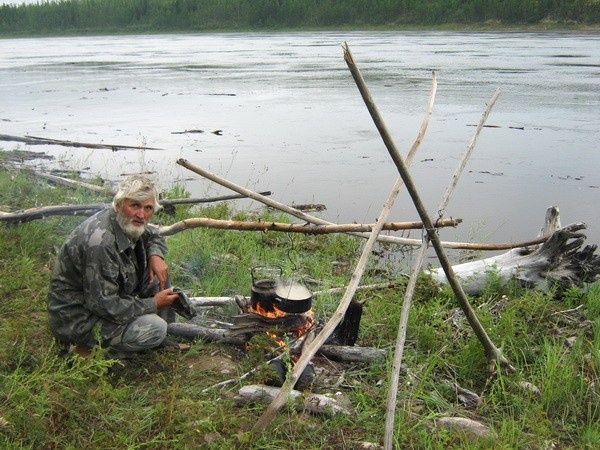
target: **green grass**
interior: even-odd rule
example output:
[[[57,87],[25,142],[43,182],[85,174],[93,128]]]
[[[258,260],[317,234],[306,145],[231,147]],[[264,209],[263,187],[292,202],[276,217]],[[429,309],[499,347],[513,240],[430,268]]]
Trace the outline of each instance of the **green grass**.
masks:
[[[242,385],[261,381],[261,371],[242,382],[202,392],[216,383],[242,374],[264,361],[259,345],[249,351],[218,343],[197,341],[186,355],[165,350],[144,354],[123,365],[107,357],[105,349],[97,349],[92,359],[60,359],[48,329],[45,305],[50,272],[59,245],[82,218],[51,217],[17,226],[0,222],[0,448],[264,448],[268,449],[355,448],[362,441],[382,443],[385,424],[389,363],[362,365],[318,361],[323,370],[312,389],[316,392],[344,392],[356,412],[351,416],[320,417],[284,408],[263,434],[254,441],[250,431],[267,406],[259,404],[240,406],[232,399]],[[488,375],[483,350],[460,312],[449,288],[439,288],[424,276],[418,282],[410,318],[399,391],[395,428],[396,448],[597,448],[600,444],[600,284],[570,290],[558,300],[550,293],[524,291],[514,286],[500,290],[492,278],[483,296],[471,299],[490,336],[518,370],[515,374]],[[194,229],[167,238],[173,283],[198,296],[249,295],[250,266],[269,263],[281,264],[287,275],[300,274],[322,280],[330,287],[347,283],[364,241],[340,235],[314,236]],[[0,209],[7,211],[52,204],[108,201],[98,195],[49,184],[0,166]],[[357,298],[365,302],[358,344],[393,350],[404,288],[358,293]],[[276,212],[236,212],[233,204],[221,203],[205,208],[177,206],[176,217],[161,215],[155,219],[167,225],[190,215],[220,218],[287,220]],[[431,430],[432,420],[447,414],[476,419],[492,427],[494,438],[472,439],[457,431]],[[389,273],[388,247],[372,261],[366,282],[380,281],[381,273]],[[340,296],[321,296],[314,302],[317,318],[324,321],[335,309]],[[464,407],[457,400],[453,382],[480,395],[483,401],[476,407]],[[522,382],[531,382],[540,389],[539,394],[520,388]],[[184,187],[175,187],[169,196],[185,196]],[[572,314],[561,312],[583,305]]]

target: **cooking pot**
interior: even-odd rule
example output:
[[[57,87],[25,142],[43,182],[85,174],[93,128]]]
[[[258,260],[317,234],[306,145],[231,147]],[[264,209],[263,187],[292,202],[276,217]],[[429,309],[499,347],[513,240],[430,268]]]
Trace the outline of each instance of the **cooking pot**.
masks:
[[[251,269],[252,281],[251,300],[252,306],[256,311],[259,306],[268,312],[273,312],[276,308],[287,313],[302,313],[311,309],[312,303],[312,292],[302,284],[287,280],[281,278],[283,272],[281,267],[276,265],[269,265],[267,266],[256,266]]]
[[[281,310],[288,313],[303,313],[310,310],[312,305],[312,292],[305,286],[303,284],[291,281],[283,281],[275,287],[275,305]]]
[[[273,306],[275,303],[275,287],[281,281],[282,270],[281,266],[271,265],[268,266],[256,266],[251,269],[252,282],[251,297],[252,307],[256,310],[259,304],[264,309],[270,312],[274,310]]]

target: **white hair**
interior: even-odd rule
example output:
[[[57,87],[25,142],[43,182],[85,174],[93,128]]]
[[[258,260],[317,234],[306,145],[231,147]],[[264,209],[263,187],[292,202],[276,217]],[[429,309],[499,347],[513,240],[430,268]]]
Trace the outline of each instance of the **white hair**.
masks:
[[[112,206],[116,210],[121,206],[125,199],[129,199],[137,201],[144,201],[150,199],[154,199],[154,210],[157,211],[162,208],[158,202],[159,195],[154,183],[148,178],[142,175],[131,175],[119,184],[119,190],[113,199]]]

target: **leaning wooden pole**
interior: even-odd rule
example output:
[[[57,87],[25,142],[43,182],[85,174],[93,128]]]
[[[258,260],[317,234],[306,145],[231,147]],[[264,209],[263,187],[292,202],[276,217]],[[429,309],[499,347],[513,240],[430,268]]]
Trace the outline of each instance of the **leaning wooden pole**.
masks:
[[[420,217],[425,225],[426,239],[429,239],[435,251],[441,266],[456,297],[460,307],[483,347],[491,367],[499,366],[510,371],[515,370],[499,349],[494,344],[479,321],[462,288],[445,253],[432,221],[422,201],[406,165],[383,126],[374,102],[359,71],[354,62],[348,46],[345,45],[344,57],[366,105],[382,137],[387,149],[403,180]]]
[[[203,217],[186,219],[171,225],[159,227],[159,233],[163,236],[169,236],[190,229],[200,227],[206,228],[236,230],[243,231],[271,231],[292,233],[313,234],[311,235],[324,234],[358,232],[371,232],[375,228],[376,224],[345,224],[323,225],[312,225],[293,223],[286,223],[266,221],[249,221],[221,220]],[[422,229],[422,222],[415,221],[411,222],[385,222],[382,226],[383,230],[395,231],[413,229]],[[455,227],[463,221],[460,219],[444,219],[436,222],[435,227]]]
[[[346,290],[335,312],[328,322],[307,348],[303,350],[301,357],[295,364],[292,371],[288,375],[278,394],[258,421],[253,428],[253,432],[261,432],[272,420],[275,415],[285,403],[293,387],[312,358],[343,319],[361,280],[373,247],[381,230],[381,225],[386,219],[398,195],[403,183],[402,177],[398,177],[383,208],[377,221],[377,228],[374,228],[364,247]],[[427,111],[421,128],[416,140],[407,157],[407,162],[411,163],[425,133],[430,118],[437,85],[436,78],[434,73],[431,93]],[[389,135],[385,126],[381,120],[378,128],[383,130],[388,137]]]
[[[409,313],[416,284],[429,243],[425,239],[418,252],[406,290],[403,301],[391,372],[389,379],[385,429],[384,438],[384,449],[393,450],[393,434],[400,374]],[[448,204],[460,177],[474,149],[479,136],[495,102],[500,94],[498,89],[489,102],[480,120],[476,130],[455,172],[439,206],[438,213],[441,217]]]
[[[249,198],[284,212],[307,222],[319,225],[332,225],[333,223],[306,213],[260,194],[219,176],[180,157],[176,162],[183,167],[220,185],[244,195]],[[488,244],[451,242],[441,242],[445,248],[476,250],[499,250],[516,248],[543,242],[548,238],[546,237],[532,241],[513,243]],[[383,236],[379,235],[377,239],[381,242],[403,245],[420,246],[423,240],[412,239],[395,236]],[[351,232],[347,234],[363,238],[369,238],[369,233]],[[415,144],[423,138],[420,132],[419,137]]]

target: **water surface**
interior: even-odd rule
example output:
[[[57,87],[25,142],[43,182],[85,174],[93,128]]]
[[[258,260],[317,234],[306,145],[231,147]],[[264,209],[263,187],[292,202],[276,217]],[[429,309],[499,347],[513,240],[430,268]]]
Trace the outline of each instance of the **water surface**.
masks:
[[[86,169],[86,174],[118,181],[125,174],[142,171],[156,172],[164,189],[182,181],[194,196],[225,194],[230,192],[178,166],[175,162],[180,157],[251,189],[274,191],[273,198],[285,203],[323,203],[328,207],[321,217],[340,222],[372,222],[378,215],[398,174],[343,61],[342,43],[347,42],[399,150],[405,156],[419,129],[429,97],[432,70],[437,72],[438,91],[429,129],[411,170],[424,201],[433,214],[490,98],[498,87],[502,92],[480,137],[477,146],[447,210],[447,215],[465,220],[458,229],[442,231],[442,239],[500,242],[533,238],[543,223],[546,207],[558,204],[564,224],[579,221],[588,223],[588,242],[600,244],[600,157],[597,146],[600,139],[600,35],[583,33],[337,32],[301,32],[295,33],[240,33],[9,39],[0,40],[0,134],[27,135],[86,142],[157,147],[163,151],[113,151],[36,145],[26,149],[51,153],[56,161],[39,163],[46,171],[56,167]],[[398,200],[389,220],[417,220],[417,213],[405,193]],[[18,145],[4,142],[0,146],[9,151]],[[180,133],[187,130],[203,130],[203,133]]]

